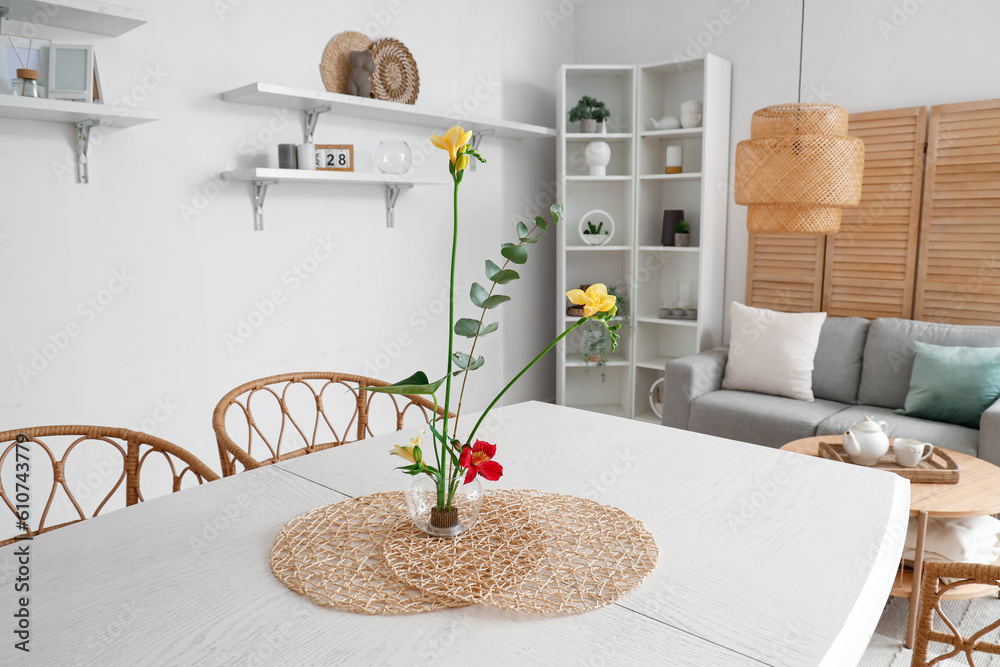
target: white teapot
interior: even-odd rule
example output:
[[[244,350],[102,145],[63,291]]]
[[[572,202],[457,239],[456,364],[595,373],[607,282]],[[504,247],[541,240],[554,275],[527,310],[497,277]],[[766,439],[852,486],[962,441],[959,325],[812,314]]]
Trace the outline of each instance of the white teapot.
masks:
[[[890,443],[887,433],[888,425],[885,421],[877,422],[870,416],[866,416],[864,420],[857,422],[846,431],[843,436],[843,446],[853,463],[866,466],[875,465],[889,450]]]
[[[664,130],[679,129],[681,126],[681,122],[679,118],[675,116],[664,116],[658,120],[651,118],[649,119],[651,123],[656,130]]]

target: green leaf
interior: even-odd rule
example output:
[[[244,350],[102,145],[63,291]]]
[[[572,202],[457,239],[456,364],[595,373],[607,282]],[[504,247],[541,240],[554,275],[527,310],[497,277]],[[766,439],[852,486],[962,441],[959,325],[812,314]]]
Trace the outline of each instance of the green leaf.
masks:
[[[491,309],[496,307],[506,302],[511,300],[511,297],[504,295],[493,295],[486,299],[480,306],[486,309]]]
[[[519,240],[524,240],[524,238],[528,236],[528,229],[526,225],[522,222],[518,222],[516,226],[517,236]]]
[[[535,224],[544,232],[548,231],[547,230],[547,224],[548,224],[546,220],[540,216],[536,216],[534,219]]]
[[[492,260],[486,260],[485,264],[486,268],[486,276],[488,280],[494,281],[497,274],[501,272],[500,267],[495,264]]]
[[[482,355],[477,359],[473,359],[468,354],[461,352],[457,352],[453,354],[453,358],[456,364],[462,369],[466,369],[472,371],[482,367],[485,363],[485,359]]]
[[[499,284],[506,284],[514,280],[519,279],[519,274],[515,271],[507,269],[500,269],[495,263],[490,260],[486,260],[486,274],[488,279]]]
[[[498,323],[494,323],[480,327],[479,321],[468,318],[461,318],[456,322],[454,330],[455,334],[469,338],[486,335],[498,329]]]
[[[426,373],[419,371],[409,377],[391,385],[378,387],[372,386],[367,387],[365,390],[376,393],[384,393],[406,395],[432,395],[443,382],[444,378],[433,383],[430,383]]]
[[[550,206],[550,211],[553,217],[553,224],[557,224],[560,216],[563,212],[563,206],[560,204],[554,204]]]
[[[489,297],[489,292],[478,283],[474,282],[471,287],[470,293],[470,297],[473,303],[478,307],[482,308],[484,303]]]
[[[536,243],[540,240],[539,237],[526,237],[521,239],[520,240],[524,243],[534,244]]]
[[[517,245],[509,243],[503,243],[501,250],[501,255],[516,264],[525,264],[527,260],[527,249],[522,245]]]

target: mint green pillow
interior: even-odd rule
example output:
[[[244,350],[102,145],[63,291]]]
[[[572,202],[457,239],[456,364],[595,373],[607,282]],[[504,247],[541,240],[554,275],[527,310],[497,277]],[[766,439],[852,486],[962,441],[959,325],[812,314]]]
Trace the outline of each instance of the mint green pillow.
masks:
[[[931,420],[959,424],[978,430],[982,412],[1000,397],[1000,348],[988,348],[934,345],[913,340],[912,347],[916,354],[908,393],[903,409],[897,410],[897,414]]]

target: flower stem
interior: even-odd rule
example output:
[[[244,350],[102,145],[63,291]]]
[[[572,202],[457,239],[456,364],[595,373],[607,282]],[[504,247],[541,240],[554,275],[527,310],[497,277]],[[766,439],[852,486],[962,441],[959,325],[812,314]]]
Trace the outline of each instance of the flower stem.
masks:
[[[452,475],[450,458],[447,454],[447,448],[450,447],[448,431],[448,419],[450,412],[450,404],[452,377],[452,362],[454,342],[454,331],[455,280],[457,249],[458,223],[458,204],[459,180],[456,176],[454,180],[453,205],[453,242],[451,258],[449,298],[448,349],[445,402],[442,433],[444,440],[440,449],[435,448],[438,458],[439,469],[442,473],[439,477],[437,488],[437,504],[440,509],[448,509],[446,505],[442,508],[442,501],[446,500],[446,492],[448,481]],[[444,474],[446,462],[448,466],[448,475]]]
[[[473,437],[481,424],[490,411],[504,394],[538,361],[542,358],[564,338],[574,330],[586,322],[589,318],[583,317],[557,337],[517,374],[499,393],[493,400],[482,414],[470,433],[468,440],[469,444],[473,442]]]

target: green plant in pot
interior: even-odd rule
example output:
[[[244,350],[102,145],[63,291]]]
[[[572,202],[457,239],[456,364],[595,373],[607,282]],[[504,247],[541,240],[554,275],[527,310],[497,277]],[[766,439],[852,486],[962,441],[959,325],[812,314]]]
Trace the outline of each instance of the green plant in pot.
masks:
[[[603,124],[606,119],[610,117],[610,112],[604,102],[598,100],[592,97],[584,95],[580,100],[569,112],[569,122],[580,122],[580,131],[584,133],[593,133],[597,132],[599,122]]]
[[[609,240],[609,232],[603,229],[604,225],[604,221],[600,221],[596,226],[592,221],[586,221],[586,229],[583,230],[583,234],[586,239],[588,244],[593,245],[602,245]]]
[[[686,221],[682,220],[677,223],[675,230],[675,247],[690,247],[690,224]]]

